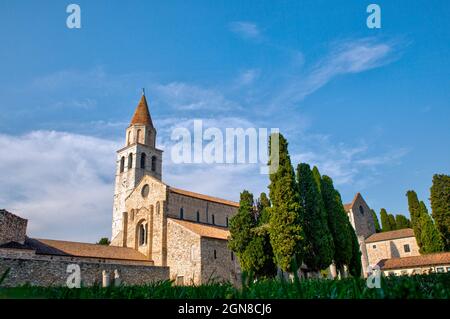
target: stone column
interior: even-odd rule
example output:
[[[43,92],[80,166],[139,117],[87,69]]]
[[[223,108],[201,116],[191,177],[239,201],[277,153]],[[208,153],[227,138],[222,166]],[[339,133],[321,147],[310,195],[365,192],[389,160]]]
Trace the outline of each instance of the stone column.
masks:
[[[110,285],[110,277],[109,273],[105,270],[103,270],[102,273],[102,286],[105,287],[109,287]]]
[[[337,277],[337,271],[336,264],[334,263],[332,263],[329,267],[331,278],[334,279]]]
[[[116,268],[114,271],[114,286],[120,286],[121,284],[121,279],[119,271]]]

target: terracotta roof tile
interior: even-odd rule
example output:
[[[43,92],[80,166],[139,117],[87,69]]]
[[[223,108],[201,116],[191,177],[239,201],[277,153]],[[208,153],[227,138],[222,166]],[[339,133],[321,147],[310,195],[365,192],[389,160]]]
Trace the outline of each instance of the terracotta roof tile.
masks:
[[[382,270],[396,269],[428,266],[445,265],[450,265],[450,252],[446,252],[442,253],[438,253],[407,257],[386,259],[381,260],[378,264]]]
[[[95,258],[110,259],[136,261],[147,261],[151,262],[145,255],[131,248],[124,247],[110,246],[96,244],[75,242],[56,240],[27,238],[25,244],[35,250],[36,250],[36,254],[69,256]]]
[[[376,233],[370,236],[366,239],[366,243],[376,242],[380,241],[397,239],[401,238],[410,237],[415,237],[413,229],[409,228],[405,228],[407,229],[403,229],[385,232]]]
[[[202,237],[212,238],[224,240],[228,240],[230,234],[228,229],[224,227],[209,225],[183,220],[173,218],[169,218],[169,219],[193,232]]]
[[[147,102],[144,94],[143,93],[131,121],[130,125],[137,124],[153,126],[153,125],[149,111]]]
[[[212,202],[214,202],[218,203],[235,207],[239,207],[239,203],[219,198],[201,194],[172,187],[169,187],[169,190],[174,193],[186,196],[200,199]]]

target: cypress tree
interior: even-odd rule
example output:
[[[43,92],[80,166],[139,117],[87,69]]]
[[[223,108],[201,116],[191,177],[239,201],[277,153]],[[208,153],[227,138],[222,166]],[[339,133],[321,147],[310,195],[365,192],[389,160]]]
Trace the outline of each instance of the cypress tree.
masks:
[[[435,222],[435,224],[441,236],[444,243],[445,250],[450,251],[450,175],[436,174],[433,177],[432,186],[430,190],[431,196],[430,201],[431,199],[432,216]]]
[[[252,264],[247,257],[245,253],[248,245],[249,245],[253,238],[252,229],[255,225],[254,212],[254,204],[253,195],[245,189],[240,195],[240,205],[237,213],[231,218],[229,223],[230,237],[228,244],[229,248],[236,253],[243,271],[253,271]]]
[[[408,206],[410,214],[411,220],[411,225],[414,231],[415,236],[417,243],[420,249],[422,247],[421,234],[421,210],[419,201],[416,192],[412,190],[408,190],[406,194],[408,201]]]
[[[361,277],[362,273],[362,270],[361,255],[359,243],[355,232],[353,228],[349,223],[350,227],[349,232],[351,237],[352,249],[352,253],[349,265],[348,266],[349,272],[351,276],[356,277]]]
[[[391,224],[390,224],[388,215],[385,209],[383,208],[381,208],[380,215],[382,227],[382,231],[384,232],[393,230],[391,228]]]
[[[315,181],[317,185],[319,193],[320,191],[321,193],[321,175],[317,167],[318,166],[314,166],[312,170],[312,174]]]
[[[321,184],[321,192],[327,216],[329,229],[333,239],[334,245],[334,262],[337,268],[341,270],[344,265],[349,265],[352,255],[352,240],[350,232],[352,228],[342,203],[341,197],[338,191],[334,188],[332,179],[324,174],[321,179],[320,186]]]
[[[423,201],[421,201],[420,204],[421,213],[420,217],[421,227],[421,237],[422,247],[420,248],[420,252],[425,254],[429,253],[440,252],[444,250],[444,244],[440,235],[432,219],[428,213],[428,211]]]
[[[375,211],[372,209],[371,208],[371,212],[373,219],[376,233],[382,232],[381,231],[381,229],[379,221]]]
[[[392,230],[396,230],[397,229],[396,220],[393,214],[389,214],[388,217],[388,221],[390,225],[390,229]]]
[[[327,267],[331,264],[334,253],[334,243],[328,227],[328,223],[327,216],[321,195],[317,184],[309,165],[305,163],[302,163],[297,166],[297,181],[300,204],[303,208],[302,224],[305,236],[305,250],[304,261],[308,267],[313,270],[318,271]]]
[[[272,206],[270,209],[270,240],[277,265],[284,271],[292,271],[291,266],[295,258],[296,264],[301,266],[303,255],[304,234],[301,225],[302,208],[299,202],[296,188],[295,176],[288,151],[288,144],[285,138],[279,132],[271,135],[269,143],[269,152],[270,158],[272,158],[271,147],[271,141],[275,138],[279,138],[279,165],[277,171],[270,175],[269,195]]]
[[[410,223],[409,219],[404,216],[400,214],[395,216],[396,225],[397,229],[403,229],[408,228],[410,227]]]
[[[262,192],[260,195],[258,202],[258,209],[261,213],[265,211],[267,209],[265,208],[270,208],[271,204],[270,201],[265,192]],[[269,221],[264,221],[267,222]]]

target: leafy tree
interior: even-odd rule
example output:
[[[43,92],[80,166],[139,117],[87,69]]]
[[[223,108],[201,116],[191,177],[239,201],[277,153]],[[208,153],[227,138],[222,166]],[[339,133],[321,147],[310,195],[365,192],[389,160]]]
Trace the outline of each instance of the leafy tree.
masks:
[[[421,236],[421,217],[420,219],[421,211],[420,204],[417,195],[415,191],[411,190],[410,190],[408,191],[407,191],[406,195],[408,199],[408,206],[410,214],[411,220],[411,225],[414,231],[415,236],[417,243],[420,249],[422,247]]]
[[[269,225],[270,217],[270,202],[266,194],[263,192],[257,202],[257,214],[258,218],[256,222],[256,227],[252,230],[253,234],[253,239],[247,247],[246,254],[252,262],[253,271],[257,277],[272,277],[276,275],[276,265],[274,261],[273,250],[270,241]]]
[[[301,265],[303,259],[304,231],[303,233],[301,218],[303,210],[299,202],[294,172],[288,151],[288,144],[285,138],[279,132],[271,135],[269,143],[269,154],[272,159],[271,140],[277,138],[279,142],[279,165],[277,171],[270,175],[269,195],[272,206],[270,209],[270,240],[277,265],[284,271],[292,271],[291,266],[294,259],[297,265]]]
[[[396,215],[395,218],[397,229],[401,229],[410,228],[411,225],[409,219],[407,218],[403,215],[399,214],[400,215]]]
[[[327,267],[331,264],[334,253],[334,242],[329,230],[327,216],[318,185],[314,177],[309,165],[305,163],[302,163],[297,166],[297,178],[298,192],[300,203],[303,208],[303,212],[302,223],[304,231],[306,244],[305,247],[304,261],[308,267],[313,270],[318,271]]]
[[[353,229],[350,223],[342,203],[341,197],[338,191],[334,188],[332,179],[324,174],[321,179],[320,186],[321,184],[321,192],[327,216],[329,229],[333,239],[334,245],[334,253],[333,260],[339,270],[342,270],[344,265],[349,265],[352,255],[352,241],[350,231]]]
[[[258,277],[274,276],[276,272],[276,267],[273,260],[272,248],[270,244],[267,225],[268,221],[267,209],[271,206],[264,192],[254,206],[253,195],[247,191],[242,191],[240,201],[240,206],[237,214],[230,219],[230,233],[231,237],[229,241],[229,246],[236,254],[239,260],[242,270],[253,273]]]
[[[422,246],[419,251],[424,254],[444,251],[444,244],[440,235],[423,201],[421,201],[420,204],[421,213],[420,217],[421,229],[421,238]]]
[[[372,209],[371,208],[371,212],[373,219],[376,233],[382,232],[381,231],[381,229],[379,221],[375,211]]]
[[[230,235],[230,239],[228,243],[229,248],[236,253],[243,271],[253,271],[252,263],[246,255],[247,246],[249,245],[253,238],[252,229],[256,224],[254,217],[254,202],[253,195],[245,189],[240,195],[240,205],[237,213],[231,218],[229,223]]]
[[[388,217],[388,221],[390,225],[390,229],[392,230],[396,230],[397,229],[396,220],[393,214],[389,214]]]
[[[441,235],[443,242],[444,242],[445,250],[450,251],[450,175],[436,174],[433,177],[432,186],[430,190],[431,196],[430,201],[431,199],[432,216],[435,222],[436,227]]]
[[[359,243],[355,232],[353,228],[353,227],[350,226],[349,232],[351,237],[352,249],[352,253],[348,268],[350,275],[354,277],[361,277],[362,273],[362,270],[361,255]]]
[[[100,239],[100,240],[96,243],[100,245],[104,245],[106,246],[110,245],[110,240],[106,237],[104,237]]]
[[[389,220],[389,217],[386,211],[386,209],[382,208],[381,207],[380,215],[382,227],[382,231],[384,232],[393,230],[392,229],[391,224]]]

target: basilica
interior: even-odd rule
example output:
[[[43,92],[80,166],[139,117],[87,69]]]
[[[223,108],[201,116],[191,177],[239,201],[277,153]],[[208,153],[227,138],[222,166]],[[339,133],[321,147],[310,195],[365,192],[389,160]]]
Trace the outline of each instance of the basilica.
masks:
[[[233,282],[239,279],[239,265],[233,253],[227,248],[228,228],[229,219],[237,212],[239,204],[231,201],[179,189],[163,183],[162,160],[162,151],[155,146],[157,132],[153,124],[145,94],[142,94],[129,126],[126,130],[124,147],[117,151],[111,245],[132,248],[143,254],[157,266],[168,266],[170,270],[170,277],[180,284],[189,283],[200,284],[214,278]]]

